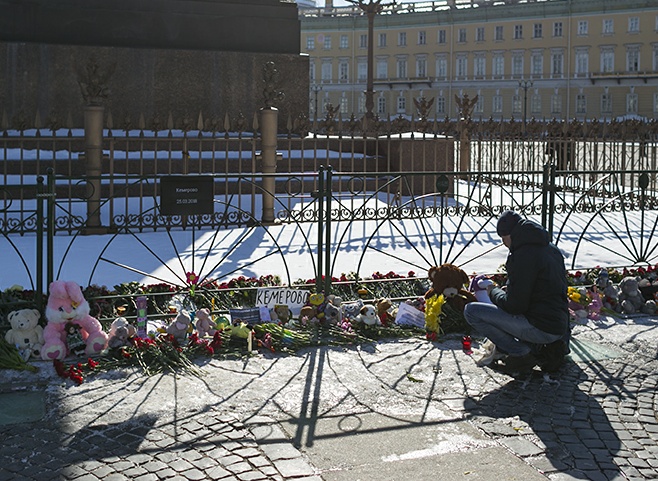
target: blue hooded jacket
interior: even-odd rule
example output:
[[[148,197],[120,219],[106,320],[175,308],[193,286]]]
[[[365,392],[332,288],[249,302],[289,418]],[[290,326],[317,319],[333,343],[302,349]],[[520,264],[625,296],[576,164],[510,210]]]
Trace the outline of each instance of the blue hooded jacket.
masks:
[[[567,332],[569,320],[566,273],[563,256],[557,247],[550,242],[548,232],[540,225],[530,220],[522,219],[511,230],[511,244],[506,263],[507,279],[506,289],[496,288],[492,289],[490,296],[493,303],[510,314],[524,315],[533,326],[547,333],[563,335]]]

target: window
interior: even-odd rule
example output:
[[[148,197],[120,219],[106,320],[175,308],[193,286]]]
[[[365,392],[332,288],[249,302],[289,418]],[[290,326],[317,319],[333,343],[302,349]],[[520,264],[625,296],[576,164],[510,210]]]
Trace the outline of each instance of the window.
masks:
[[[315,49],[315,38],[314,36],[310,36],[305,40],[307,40],[306,45],[306,49],[310,51]]]
[[[436,74],[438,79],[446,80],[447,76],[447,58],[444,56],[440,57],[438,57],[436,61]]]
[[[323,47],[326,50],[330,50],[331,48],[331,37],[330,35],[326,35],[324,38]]]
[[[556,93],[551,96],[551,113],[554,114],[560,114],[562,111],[562,96]]]
[[[365,98],[362,94],[358,99],[358,106],[357,104],[358,113],[364,113],[365,111]]]
[[[340,38],[340,47],[341,49],[345,49],[349,48],[349,44],[348,37],[347,35],[341,35]]]
[[[323,61],[321,69],[322,69],[322,81],[325,82],[331,82],[332,76],[332,65],[330,60],[328,61]]]
[[[476,32],[476,41],[479,42],[484,42],[485,40],[485,28],[483,27],[477,27]]]
[[[468,57],[465,55],[458,55],[456,59],[456,76],[459,78],[466,78],[467,76],[467,65]]]
[[[407,76],[407,62],[406,58],[398,58],[397,63],[397,77],[400,78],[406,78]]]
[[[654,93],[653,98],[653,110],[654,114],[658,113],[658,94],[656,93]]]
[[[426,43],[426,32],[424,31],[419,31],[418,34],[418,44],[421,45],[425,45]]]
[[[628,32],[631,33],[639,33],[640,29],[640,22],[639,17],[629,17],[628,22]]]
[[[521,114],[522,112],[522,100],[520,95],[517,94],[513,96],[512,103],[512,110],[513,114]]]
[[[465,43],[467,40],[467,32],[465,28],[462,28],[458,29],[458,42],[461,43]]]
[[[380,79],[384,79],[388,78],[388,63],[386,60],[380,59],[381,60],[377,60],[377,78]]]
[[[585,95],[581,93],[576,96],[576,113],[579,114],[586,114],[587,112],[587,106],[586,97]]]
[[[553,37],[562,37],[563,33],[563,23],[561,22],[554,22],[553,27]]]
[[[381,47],[386,47],[387,45],[387,37],[386,33],[380,33],[378,37],[379,41],[378,42],[378,46]]]
[[[531,55],[531,75],[536,78],[542,77],[543,72],[543,54],[540,52],[533,52]]]
[[[406,32],[399,32],[398,37],[398,46],[406,46],[407,44]]]
[[[626,95],[626,109],[627,113],[631,113],[636,114],[638,111],[638,95],[635,93],[630,93]]]
[[[439,31],[438,29],[437,42],[440,44],[445,44],[447,41],[446,30],[444,29],[440,29]]]
[[[535,23],[533,29],[533,38],[542,38],[543,35],[542,30],[542,24],[540,23]]]
[[[521,25],[515,25],[514,28],[514,39],[522,39],[523,37],[523,26]]]
[[[564,58],[563,52],[559,51],[551,53],[551,74],[553,78],[562,78],[563,74],[563,70]]]
[[[397,98],[397,112],[400,113],[405,113],[406,111],[406,98],[402,96],[401,96]]]
[[[512,61],[512,73],[514,78],[518,78],[523,77],[524,69],[524,57],[522,52],[518,52],[513,54]]]
[[[315,73],[315,64],[313,60],[312,59],[309,63],[309,79],[311,83],[314,83],[316,78]]]
[[[614,71],[614,51],[612,47],[602,47],[601,50],[601,72],[606,73],[610,73]]]
[[[654,71],[658,70],[658,45],[654,45],[653,52],[653,69]]]
[[[537,93],[535,92],[531,97],[531,103],[530,107],[531,113],[536,114],[540,114],[541,112],[541,96]]]
[[[582,36],[586,36],[588,33],[588,21],[586,20],[581,20],[579,21],[578,22],[577,31],[577,35]]]
[[[503,39],[503,26],[495,26],[494,31],[494,40],[498,41],[502,41]]]
[[[610,114],[612,113],[612,99],[610,94],[606,93],[605,93],[601,95],[601,113],[605,113]]]
[[[348,79],[349,63],[345,60],[341,60],[339,63],[339,80],[343,82],[347,81]]]
[[[478,90],[477,99],[478,99],[474,107],[473,112],[478,114],[482,114],[484,110],[484,95],[480,92]]]
[[[341,97],[340,100],[340,112],[343,114],[347,114],[349,111],[349,107],[348,98],[346,97]]]
[[[588,51],[580,49],[576,49],[575,58],[575,72],[577,76],[586,76],[589,71],[589,56]]]
[[[427,77],[427,62],[426,58],[422,57],[420,57],[416,59],[416,77],[420,78],[424,78]]]
[[[357,77],[359,82],[365,82],[367,79],[367,61],[361,60],[360,60],[357,65]]]
[[[638,72],[640,68],[640,52],[638,46],[628,46],[627,49],[627,72]]]
[[[362,48],[367,48],[368,46],[368,38],[367,34],[361,34],[359,37],[359,47]]]
[[[494,54],[492,61],[492,73],[495,78],[502,78],[504,74],[504,58],[502,54]]]
[[[492,112],[495,114],[502,114],[503,108],[503,98],[502,96],[497,94],[493,96],[492,101]]]
[[[386,113],[386,98],[382,96],[379,96],[377,102],[377,113],[381,115],[387,114]]]
[[[484,54],[477,54],[474,59],[474,76],[477,78],[484,78],[486,75],[486,58]]]
[[[436,99],[436,111],[437,115],[445,115],[446,111],[446,101],[445,97],[439,95]]]
[[[614,33],[614,23],[613,19],[605,19],[603,20],[603,24],[602,33],[605,35],[610,35]]]

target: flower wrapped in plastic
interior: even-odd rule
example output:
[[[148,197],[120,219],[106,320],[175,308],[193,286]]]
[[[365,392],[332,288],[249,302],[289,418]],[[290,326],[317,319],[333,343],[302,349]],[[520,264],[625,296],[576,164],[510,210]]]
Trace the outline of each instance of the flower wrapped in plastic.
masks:
[[[426,300],[425,309],[425,326],[427,334],[427,338],[431,340],[435,340],[440,329],[440,323],[443,306],[446,302],[443,294],[439,295],[435,295]]]

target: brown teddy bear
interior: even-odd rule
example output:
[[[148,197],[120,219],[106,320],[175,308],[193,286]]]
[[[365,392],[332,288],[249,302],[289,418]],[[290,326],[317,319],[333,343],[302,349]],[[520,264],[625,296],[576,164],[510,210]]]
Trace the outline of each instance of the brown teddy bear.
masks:
[[[432,266],[428,271],[428,276],[433,286],[426,292],[425,296],[426,300],[435,295],[443,294],[448,304],[458,312],[462,313],[466,304],[472,302],[476,301],[475,295],[464,288],[469,282],[469,277],[461,268],[449,263],[445,263],[440,266]]]

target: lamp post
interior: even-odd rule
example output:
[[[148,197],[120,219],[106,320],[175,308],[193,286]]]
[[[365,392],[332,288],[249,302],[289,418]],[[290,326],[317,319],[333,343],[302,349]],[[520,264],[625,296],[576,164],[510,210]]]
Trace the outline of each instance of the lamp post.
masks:
[[[318,94],[322,89],[322,85],[316,84],[311,85],[311,89],[314,94],[314,117],[316,121],[318,117]]]
[[[523,130],[524,136],[526,132],[527,110],[527,92],[529,87],[530,89],[533,85],[533,80],[518,80],[518,86],[524,90],[523,111]]]
[[[382,5],[382,0],[370,0],[367,4],[365,0],[346,0],[357,6],[366,14],[368,22],[367,68],[367,73],[366,96],[365,103],[366,111],[365,115],[368,127],[370,127],[374,118],[373,110],[374,106],[374,70],[373,66],[374,60],[374,20],[376,15],[383,10],[384,6],[395,5],[395,1]]]

